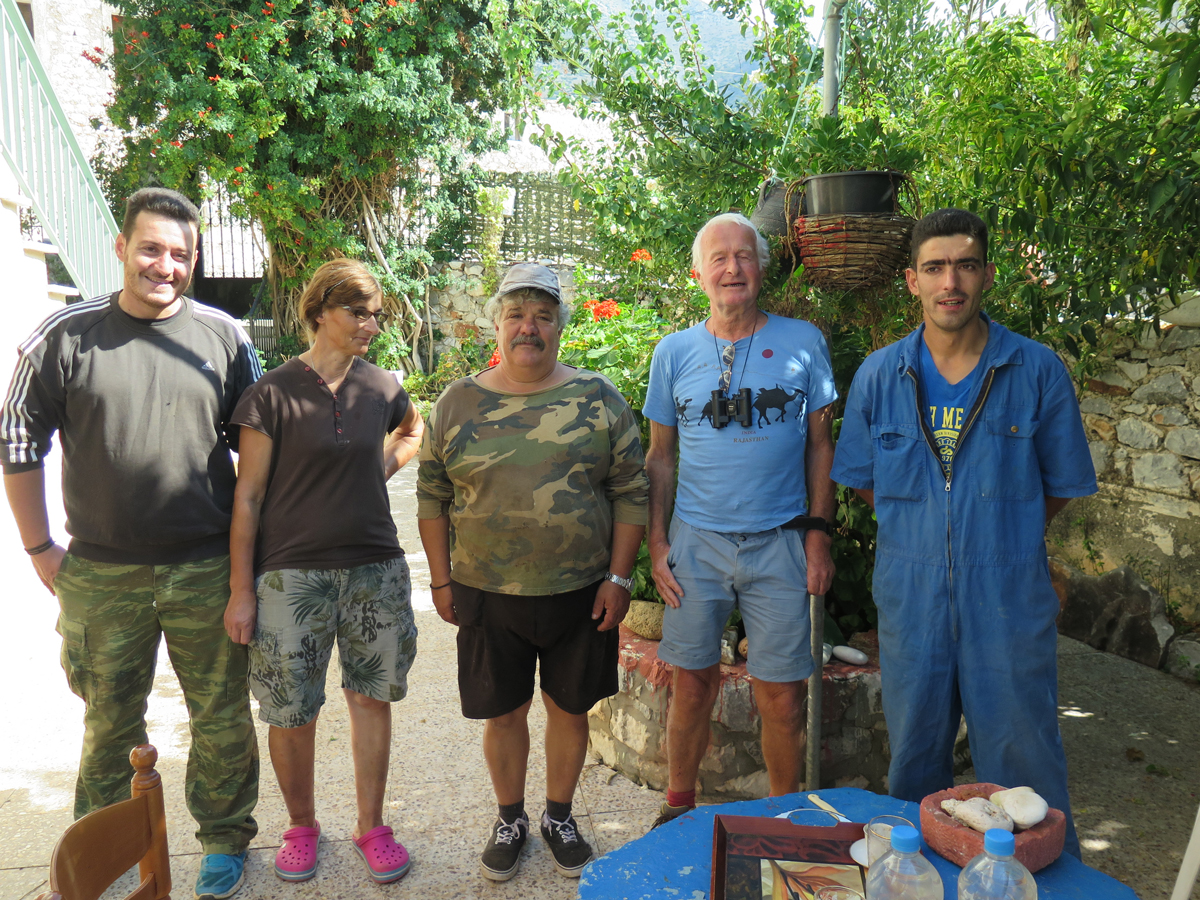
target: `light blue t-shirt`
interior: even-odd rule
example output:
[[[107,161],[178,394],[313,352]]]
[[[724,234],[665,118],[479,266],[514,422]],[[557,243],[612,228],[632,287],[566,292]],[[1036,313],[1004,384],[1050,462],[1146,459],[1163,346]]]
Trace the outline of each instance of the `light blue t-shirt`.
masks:
[[[959,435],[962,428],[979,379],[979,371],[981,367],[977,364],[969,374],[956,384],[952,385],[939,373],[925,341],[921,338],[918,369],[925,409],[924,413],[933,431],[944,476],[949,478]]]
[[[807,512],[805,453],[808,415],[837,399],[828,347],[822,333],[810,323],[768,314],[768,322],[755,334],[735,342],[729,396],[735,398],[742,386],[751,389],[752,409],[749,429],[734,420],[720,430],[712,427],[711,392],[719,387],[722,352],[730,343],[716,338],[702,323],[664,338],[654,352],[644,414],[657,423],[678,428],[680,463],[674,513],[693,527],[720,532],[756,532],[773,528]]]

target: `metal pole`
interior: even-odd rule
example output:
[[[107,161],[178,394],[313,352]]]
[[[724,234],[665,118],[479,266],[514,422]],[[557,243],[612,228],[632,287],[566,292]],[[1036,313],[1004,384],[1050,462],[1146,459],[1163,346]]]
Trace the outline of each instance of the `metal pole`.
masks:
[[[814,671],[808,680],[807,691],[806,786],[807,791],[820,790],[820,768],[823,671],[824,595],[810,594],[810,632]]]
[[[842,9],[849,0],[827,0],[825,11],[823,69],[823,116],[836,116],[838,111],[839,86],[837,68],[842,19]]]

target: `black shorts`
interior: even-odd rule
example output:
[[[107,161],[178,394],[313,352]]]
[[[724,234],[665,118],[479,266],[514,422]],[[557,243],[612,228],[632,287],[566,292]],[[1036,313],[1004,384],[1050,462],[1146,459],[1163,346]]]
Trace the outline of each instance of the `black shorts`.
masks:
[[[597,702],[618,692],[618,628],[598,632],[599,621],[590,618],[600,582],[571,592],[544,596],[521,596],[485,591],[452,582],[453,607],[460,626],[457,638],[460,694],[463,716],[473,719],[493,719],[518,709],[533,697],[535,669],[540,659],[540,688],[565,712],[582,716]]]

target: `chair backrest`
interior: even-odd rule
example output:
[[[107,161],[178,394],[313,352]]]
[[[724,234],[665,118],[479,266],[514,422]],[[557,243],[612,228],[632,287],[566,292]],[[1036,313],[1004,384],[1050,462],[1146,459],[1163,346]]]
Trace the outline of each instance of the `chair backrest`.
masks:
[[[50,865],[50,892],[42,894],[37,900],[96,900],[134,864],[138,864],[141,883],[125,900],[161,900],[170,896],[171,880],[161,779],[154,768],[158,751],[147,743],[136,748],[129,754],[135,773],[132,783],[132,799],[112,804],[81,818],[66,830],[55,846]]]

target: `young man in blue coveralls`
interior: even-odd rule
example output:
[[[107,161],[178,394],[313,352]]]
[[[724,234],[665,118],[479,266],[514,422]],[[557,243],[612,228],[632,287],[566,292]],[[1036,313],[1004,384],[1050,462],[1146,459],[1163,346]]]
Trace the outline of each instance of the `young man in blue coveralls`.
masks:
[[[878,608],[884,709],[891,744],[890,794],[912,802],[953,785],[952,752],[960,718],[965,713],[977,780],[1009,787],[1029,785],[1067,816],[1066,852],[1080,856],[1069,804],[1066,763],[1057,721],[1056,620],[1059,606],[1049,578],[1044,525],[1072,499],[1098,490],[1074,390],[1064,364],[1048,349],[993,322],[979,310],[982,294],[994,283],[995,265],[989,262],[987,225],[971,212],[945,208],[923,218],[914,229],[908,287],[921,300],[924,324],[905,338],[868,356],[852,382],[832,473],[833,479],[854,489],[876,512],[878,527],[874,596]]]

